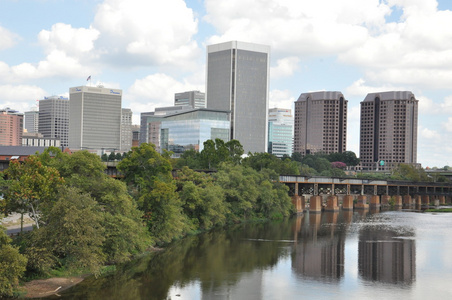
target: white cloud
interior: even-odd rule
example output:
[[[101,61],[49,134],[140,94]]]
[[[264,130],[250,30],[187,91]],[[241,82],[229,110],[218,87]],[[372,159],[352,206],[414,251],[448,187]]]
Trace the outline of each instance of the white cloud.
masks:
[[[449,96],[445,98],[443,103],[440,104],[441,110],[444,113],[448,113],[448,114],[452,113],[452,96]]]
[[[288,90],[279,90],[275,89],[270,91],[269,96],[269,108],[288,108],[292,109],[292,113],[294,113],[293,108],[294,110],[294,103],[297,99],[294,98]]]
[[[68,24],[59,23],[52,25],[51,31],[43,30],[38,34],[38,39],[45,49],[48,54],[49,54],[55,51],[63,51],[68,55],[77,57],[83,59],[94,47],[94,41],[98,38],[100,33],[98,30],[91,28],[74,28]]]
[[[175,93],[193,90],[202,90],[199,86],[191,83],[187,80],[180,82],[174,78],[164,74],[160,73],[156,74],[150,75],[142,79],[137,79],[127,92],[128,97],[128,101],[132,110],[135,112],[141,112],[152,111],[157,107],[174,106],[174,95]]]
[[[23,112],[29,110],[31,101],[35,101],[43,98],[47,93],[41,88],[37,86],[29,85],[11,85],[0,85],[0,95],[2,95],[2,103],[1,101],[2,108],[7,107]]]
[[[87,76],[88,73],[95,74],[97,69],[94,62],[90,61],[94,56],[93,49],[93,42],[97,39],[99,32],[93,29],[75,28],[66,24],[58,23],[53,25],[50,31],[42,30],[38,35],[38,39],[43,47],[46,55],[44,59],[36,63],[24,62],[18,65],[8,66],[5,62],[0,62],[0,78],[5,82],[26,82],[33,79],[52,77],[74,78]]]
[[[353,96],[358,96],[362,98],[364,100],[365,96],[369,93],[378,92],[388,91],[399,90],[405,90],[403,87],[390,85],[390,83],[379,86],[371,86],[366,84],[366,80],[365,80],[361,78],[353,82],[350,86],[346,88],[345,95],[346,97]]]
[[[419,129],[420,137],[424,139],[436,140],[440,140],[441,139],[441,135],[436,131],[435,130],[431,130],[427,128],[420,127]]]
[[[14,46],[19,38],[19,37],[17,34],[13,33],[5,28],[4,28],[0,26],[0,50],[6,49],[11,47]]]
[[[333,54],[358,46],[368,38],[369,32],[381,27],[390,11],[389,7],[377,0],[368,1],[356,0],[339,1],[331,0],[308,1],[274,0],[263,1],[243,0],[218,1],[213,0],[205,1],[207,13],[205,20],[213,25],[218,30],[219,34],[210,38],[208,42],[213,43],[229,40],[241,40],[271,45],[274,52],[295,55],[310,55]]]
[[[450,84],[452,61],[452,17],[452,11],[438,11],[436,0],[409,1],[396,0],[387,2],[389,6],[397,5],[404,11],[400,23],[388,23],[383,26],[380,33],[368,37],[361,45],[349,49],[343,53],[339,53],[339,61],[359,66],[366,71],[366,79],[376,84],[391,83],[395,85],[404,85],[434,88],[450,88]]]
[[[446,122],[443,123],[443,127],[444,127],[446,131],[451,132],[452,132],[452,117],[449,117]]]
[[[109,59],[114,61],[118,64],[158,65],[163,64],[175,65],[186,68],[195,66],[195,60],[200,53],[197,43],[193,38],[197,31],[198,20],[194,18],[193,11],[187,7],[183,0],[150,1],[134,0],[105,0],[98,8],[93,25],[101,34],[96,44],[100,52]]]
[[[292,57],[294,56],[290,57],[286,57],[277,61],[277,65],[276,67],[272,67],[270,71],[270,77],[273,79],[283,77],[288,77],[293,75],[296,69],[297,71],[298,67],[298,64],[300,60],[298,57]]]

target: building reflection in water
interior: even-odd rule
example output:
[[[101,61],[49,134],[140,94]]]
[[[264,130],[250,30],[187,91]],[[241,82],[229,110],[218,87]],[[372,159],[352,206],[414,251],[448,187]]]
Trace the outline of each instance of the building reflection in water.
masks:
[[[338,225],[339,212],[325,212],[321,214],[306,214],[301,221],[297,231],[295,233],[295,242],[294,251],[292,255],[292,270],[299,276],[305,279],[309,279],[332,282],[340,280],[344,275],[344,259],[345,237],[345,228]]]
[[[387,228],[381,228],[373,226],[369,226],[360,230],[358,246],[358,269],[360,277],[366,280],[397,284],[399,283],[410,284],[415,281],[416,269],[415,265],[416,257],[416,253],[415,240],[409,237],[414,235],[413,232],[400,236],[401,234]]]

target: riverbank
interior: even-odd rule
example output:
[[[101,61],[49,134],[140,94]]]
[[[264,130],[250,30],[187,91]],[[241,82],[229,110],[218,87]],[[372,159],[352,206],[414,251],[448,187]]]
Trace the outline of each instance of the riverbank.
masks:
[[[45,279],[33,280],[24,284],[21,289],[24,293],[23,298],[36,298],[47,297],[53,295],[58,295],[58,293],[67,289],[83,281],[87,276],[87,275],[83,276],[63,278],[53,278]]]

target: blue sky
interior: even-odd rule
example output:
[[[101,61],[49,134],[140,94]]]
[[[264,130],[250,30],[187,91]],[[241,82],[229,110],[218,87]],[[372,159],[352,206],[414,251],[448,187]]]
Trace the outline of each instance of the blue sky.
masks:
[[[51,95],[68,96],[69,87],[87,84],[86,77],[92,76],[91,84],[124,89],[123,106],[132,109],[137,125],[140,112],[151,111],[156,107],[172,105],[174,93],[196,89],[205,92],[205,49],[208,44],[235,40],[271,45],[270,107],[291,107],[301,93],[322,90],[341,91],[349,102],[347,149],[359,153],[359,104],[369,92],[397,90],[412,90],[419,102],[418,161],[424,167],[452,165],[452,33],[452,2],[445,0],[319,0],[315,1],[301,0],[164,0],[0,0],[0,107],[8,107],[24,112],[36,105],[36,100]]]

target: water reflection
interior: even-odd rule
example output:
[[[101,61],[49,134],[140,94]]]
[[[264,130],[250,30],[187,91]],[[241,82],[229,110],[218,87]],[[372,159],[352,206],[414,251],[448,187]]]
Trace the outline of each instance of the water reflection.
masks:
[[[452,249],[452,242],[448,238],[452,233],[452,217],[395,211],[380,213],[367,210],[356,211],[344,211],[304,215],[285,221],[234,226],[183,239],[160,251],[118,268],[118,272],[105,278],[89,278],[74,288],[61,293],[60,299],[254,299],[295,299],[301,290],[304,298],[348,299],[352,298],[421,299],[432,292],[431,287],[440,282],[446,283],[443,291],[433,293],[446,299],[452,297],[452,291],[448,289],[447,282],[452,280],[450,253]]]
[[[309,224],[300,223],[300,228],[298,229],[297,242],[294,247],[294,252],[292,255],[292,267],[295,273],[302,278],[333,282],[339,280],[344,274],[344,257],[345,235],[345,227],[336,228],[339,212],[328,212],[323,214],[309,214],[307,218],[309,220]],[[322,218],[325,226],[321,226]]]
[[[406,228],[394,228],[387,226],[382,226],[381,218],[375,218],[361,229],[359,233],[358,252],[358,268],[360,276],[366,280],[397,284],[399,283],[410,284],[414,282],[416,275],[416,247],[414,237],[414,231]]]

